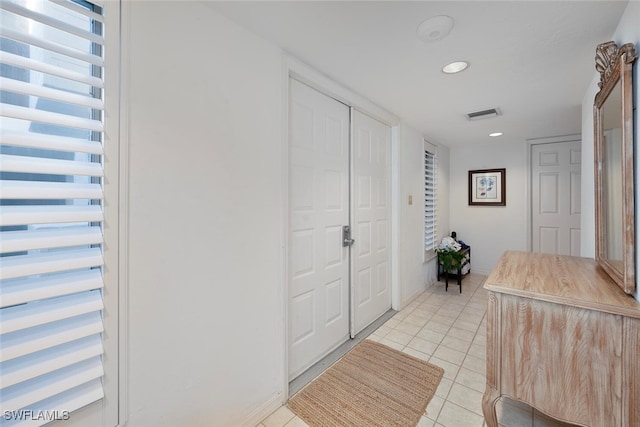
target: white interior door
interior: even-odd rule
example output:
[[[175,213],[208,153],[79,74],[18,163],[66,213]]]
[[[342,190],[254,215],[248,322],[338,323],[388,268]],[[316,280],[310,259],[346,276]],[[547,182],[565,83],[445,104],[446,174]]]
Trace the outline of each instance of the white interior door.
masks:
[[[581,141],[570,141],[533,145],[531,153],[532,171],[532,250],[536,252],[580,256],[580,224],[581,202]]]
[[[295,80],[290,79],[289,160],[289,248],[288,265],[289,273],[289,379],[294,378],[349,338],[349,248],[342,245],[342,227],[349,224],[349,107]]]
[[[355,242],[352,248],[352,285],[353,305],[352,335],[359,332],[391,308],[390,215],[390,180],[391,128],[360,112],[353,110],[352,119],[353,124],[352,216],[352,229]]]

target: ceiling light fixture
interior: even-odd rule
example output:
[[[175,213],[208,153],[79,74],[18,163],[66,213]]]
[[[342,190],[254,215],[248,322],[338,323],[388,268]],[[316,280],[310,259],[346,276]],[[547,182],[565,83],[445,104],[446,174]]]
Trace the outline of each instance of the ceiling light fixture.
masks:
[[[442,39],[448,35],[453,27],[454,21],[451,17],[444,15],[440,15],[428,19],[424,21],[418,26],[416,31],[419,38],[425,42],[433,42]]]
[[[489,136],[492,137],[496,137],[501,136],[504,134],[501,132],[493,132],[495,133],[490,133]]]
[[[453,74],[461,72],[468,68],[469,64],[468,62],[464,61],[455,61],[457,62],[453,62],[446,65],[442,68],[442,72],[446,74]]]

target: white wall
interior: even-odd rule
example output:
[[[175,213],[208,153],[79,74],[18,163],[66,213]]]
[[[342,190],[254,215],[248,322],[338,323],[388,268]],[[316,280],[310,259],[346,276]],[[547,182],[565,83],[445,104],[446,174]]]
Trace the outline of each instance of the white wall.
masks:
[[[582,176],[583,180],[582,195],[582,217],[581,256],[595,257],[595,219],[594,214],[595,208],[593,184],[594,180],[593,169],[584,168]],[[594,158],[593,146],[594,142],[593,133],[593,106],[595,95],[599,90],[597,86],[599,79],[599,74],[594,70],[594,77],[584,96],[582,106],[583,120],[582,124],[583,140],[582,161],[583,165],[593,164]],[[627,43],[635,43],[636,53],[640,52],[640,1],[630,1],[611,39],[620,46]],[[634,124],[636,171],[638,171],[640,154],[639,146],[640,140],[640,134],[638,130],[640,126],[640,109],[638,105],[640,97],[640,65],[636,59],[633,78],[635,87],[633,101],[635,107]],[[638,206],[640,198],[640,174],[636,172],[636,242],[640,242],[640,220]],[[636,251],[638,258],[635,262],[640,266],[640,251]],[[609,40],[601,40],[605,42]]]
[[[405,124],[400,124],[399,129],[399,184],[400,190],[399,205],[400,225],[399,238],[400,242],[399,255],[399,283],[400,291],[399,308],[403,307],[435,280],[436,269],[434,260],[425,262],[424,243],[424,141],[423,136],[416,130]],[[448,234],[448,201],[449,197],[448,178],[448,149],[444,147],[438,147],[438,218],[438,229],[441,237]],[[412,199],[412,204],[408,204],[410,195]]]
[[[597,83],[600,78],[594,76],[593,80],[583,98],[582,115],[582,148],[581,191],[581,250],[580,255],[583,257],[595,258],[595,192],[594,188],[595,178],[593,163],[594,161],[594,128],[593,105],[595,96],[598,91]],[[584,107],[588,104],[588,108]]]
[[[399,155],[399,200],[399,239],[401,243],[398,256],[400,293],[399,304],[399,309],[403,308],[412,298],[425,289],[426,285],[423,280],[422,272],[424,232],[419,232],[424,230],[424,145],[422,135],[412,128],[404,124],[400,124],[398,133],[399,137],[398,151]],[[409,205],[409,197],[413,198]]]
[[[196,2],[129,2],[125,12],[131,38],[124,42],[129,59],[126,78],[129,90],[124,100],[128,106],[130,179],[128,329],[128,426],[235,426],[244,423],[267,406],[280,404],[284,384],[281,225],[282,52]]]
[[[506,141],[474,146],[456,147],[451,148],[450,159],[450,229],[456,231],[458,238],[471,246],[471,267],[473,273],[489,274],[502,254],[505,250],[527,250],[527,210],[529,194],[527,190],[527,145],[523,142],[504,140]],[[496,168],[506,168],[506,207],[468,206],[468,170],[493,169]]]

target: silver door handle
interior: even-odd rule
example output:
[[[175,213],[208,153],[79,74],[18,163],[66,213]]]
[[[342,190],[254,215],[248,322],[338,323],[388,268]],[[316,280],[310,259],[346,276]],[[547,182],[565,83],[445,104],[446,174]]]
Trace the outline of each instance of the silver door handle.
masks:
[[[342,238],[343,238],[342,242],[342,246],[344,247],[348,247],[354,244],[355,240],[351,238],[351,231],[350,226],[346,225],[342,227]]]

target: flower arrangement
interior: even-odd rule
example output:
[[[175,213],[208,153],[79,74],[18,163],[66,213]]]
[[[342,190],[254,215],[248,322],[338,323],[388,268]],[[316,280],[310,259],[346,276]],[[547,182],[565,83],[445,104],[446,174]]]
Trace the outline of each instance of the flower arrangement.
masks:
[[[459,250],[463,247],[451,237],[444,237],[440,244],[435,250],[438,255],[440,264],[444,266],[444,271],[448,272],[458,267],[462,262],[465,256],[466,255]]]

